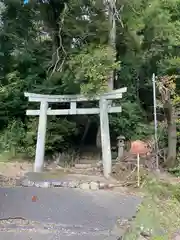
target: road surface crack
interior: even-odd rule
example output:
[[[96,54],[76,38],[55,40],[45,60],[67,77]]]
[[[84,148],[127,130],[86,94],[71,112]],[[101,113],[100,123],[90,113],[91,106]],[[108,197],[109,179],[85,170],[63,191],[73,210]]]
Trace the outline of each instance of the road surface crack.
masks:
[[[28,220],[22,217],[8,217],[6,218],[0,218],[0,222],[3,221],[17,220],[24,220],[24,221]]]

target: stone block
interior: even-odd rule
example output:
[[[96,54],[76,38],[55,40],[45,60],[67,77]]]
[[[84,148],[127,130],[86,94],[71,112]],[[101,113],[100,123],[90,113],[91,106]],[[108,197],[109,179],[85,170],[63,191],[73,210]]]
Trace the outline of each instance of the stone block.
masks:
[[[99,183],[95,182],[91,182],[90,185],[90,189],[93,190],[98,190],[99,188]]]
[[[42,181],[43,182],[39,181],[41,182],[35,182],[34,186],[36,187],[43,188],[47,187],[47,186],[46,182]]]
[[[106,184],[102,182],[100,182],[99,185],[99,189],[105,189],[106,188]]]
[[[21,182],[21,186],[26,187],[31,187],[35,185],[35,183],[34,182],[27,179],[23,179]]]
[[[75,164],[75,168],[80,169],[84,169],[91,168],[93,166],[90,164]]]
[[[89,190],[90,188],[90,187],[89,183],[81,183],[79,187],[81,188],[79,189],[85,190]]]
[[[67,181],[62,181],[61,183],[61,187],[69,187],[69,182]]]
[[[52,181],[51,184],[52,187],[62,187],[62,181]]]
[[[71,188],[77,188],[79,185],[80,184],[76,181],[71,181],[68,183],[68,187]]]
[[[51,185],[49,181],[46,181],[42,182],[40,187],[44,188],[48,188],[52,186]]]

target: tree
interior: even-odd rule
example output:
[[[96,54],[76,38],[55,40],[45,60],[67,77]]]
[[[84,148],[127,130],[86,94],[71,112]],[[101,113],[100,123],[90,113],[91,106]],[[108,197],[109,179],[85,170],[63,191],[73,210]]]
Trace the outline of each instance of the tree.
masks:
[[[153,118],[152,107],[152,92],[151,79],[152,73],[162,76],[178,75],[179,68],[178,61],[179,56],[180,4],[179,0],[168,1],[158,0],[139,1],[135,0],[122,1],[118,0],[95,1],[91,0],[50,0],[46,1],[38,0],[31,0],[25,5],[19,0],[1,1],[0,9],[1,13],[0,54],[0,65],[1,69],[0,76],[0,124],[3,137],[6,127],[17,121],[23,122],[19,126],[24,129],[28,136],[33,135],[29,133],[34,131],[36,124],[26,119],[25,114],[27,103],[23,95],[24,91],[54,94],[77,93],[93,94],[99,91],[107,91],[107,87],[116,88],[126,86],[128,90],[126,97],[121,101],[123,112],[111,117],[112,138],[115,139],[118,134],[124,135],[128,138],[146,138],[153,133],[148,129]],[[87,117],[78,118],[68,117],[68,121],[62,123],[62,128],[66,125],[71,134],[61,129],[59,123],[64,119],[60,118],[53,119],[53,132],[57,133],[54,149],[49,140],[47,148],[57,152],[62,139],[72,144],[71,139],[76,138],[78,128],[81,124],[85,128],[87,121]],[[83,137],[84,132],[80,129],[78,137]],[[24,145],[24,149],[28,147],[29,138]],[[98,119],[93,116],[92,121],[98,123]],[[33,136],[32,146],[34,147],[35,139]]]
[[[175,105],[173,104],[173,100],[177,101],[176,97],[175,96],[175,91],[174,76],[169,77],[167,76],[162,76],[158,84],[159,86],[159,91],[161,95],[162,102],[167,124],[168,138],[168,149],[167,158],[165,161],[166,166],[170,167],[174,167],[176,165],[177,149],[177,125],[176,127],[177,115]]]

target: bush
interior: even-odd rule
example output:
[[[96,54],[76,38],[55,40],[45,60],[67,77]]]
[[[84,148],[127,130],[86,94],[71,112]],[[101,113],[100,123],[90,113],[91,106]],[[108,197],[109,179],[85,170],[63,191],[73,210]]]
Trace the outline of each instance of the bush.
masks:
[[[140,139],[142,140],[147,138],[153,134],[153,126],[147,123],[146,119],[142,110],[138,103],[134,102],[127,101],[123,103],[121,103],[122,109],[122,113],[110,116],[110,124],[111,128],[115,134],[116,135],[121,135],[125,136],[126,139],[135,140]]]
[[[38,118],[31,118],[26,124],[26,125],[19,120],[14,120],[8,125],[7,129],[0,133],[0,149],[1,153],[8,152],[10,157],[14,158],[19,154],[24,154],[24,156],[32,158],[35,156],[36,142],[37,136]],[[46,153],[52,153],[57,151],[60,152],[67,149],[71,145],[70,138],[78,133],[76,128],[76,124],[67,120],[68,119],[62,119],[53,117],[50,119],[48,119],[46,139]]]
[[[12,120],[10,124],[8,124],[8,126],[0,135],[0,150],[3,154],[3,152],[8,152],[11,157],[15,157],[17,154],[18,153],[23,153],[24,151],[24,142],[23,142],[26,136],[26,133],[23,122],[19,120]]]

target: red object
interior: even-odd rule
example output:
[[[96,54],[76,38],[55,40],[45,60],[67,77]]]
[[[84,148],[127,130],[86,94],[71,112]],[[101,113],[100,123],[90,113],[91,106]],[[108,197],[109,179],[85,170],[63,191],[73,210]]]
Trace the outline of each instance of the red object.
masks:
[[[148,144],[142,141],[138,140],[131,142],[131,146],[130,151],[132,154],[142,154],[140,155],[148,154],[150,151],[150,147],[149,149]]]
[[[32,202],[36,202],[37,200],[37,196],[32,196]]]

